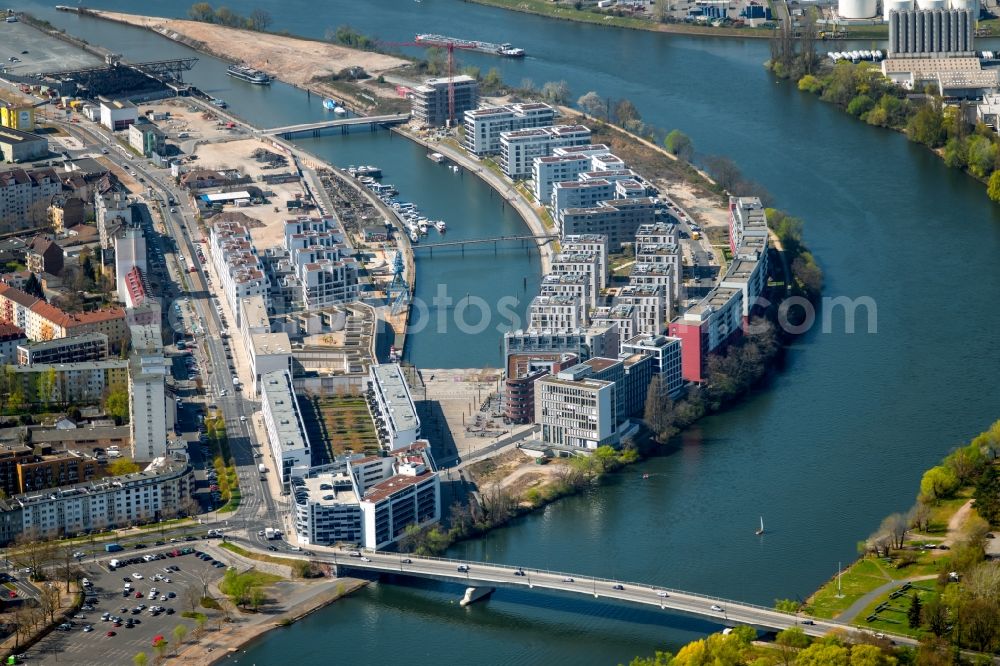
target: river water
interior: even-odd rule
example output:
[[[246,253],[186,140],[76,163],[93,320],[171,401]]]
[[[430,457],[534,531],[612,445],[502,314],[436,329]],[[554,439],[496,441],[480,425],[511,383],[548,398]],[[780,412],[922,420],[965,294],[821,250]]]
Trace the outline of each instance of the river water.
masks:
[[[462,54],[465,63],[499,67],[508,81],[565,79],[576,97],[592,89],[605,96],[631,98],[648,123],[689,133],[700,155],[725,154],[773,194],[780,207],[806,220],[806,238],[825,270],[828,297],[871,298],[877,306],[877,332],[868,334],[864,315],[849,334],[842,316],[824,317],[791,348],[784,371],[750,401],[687,432],[669,453],[619,474],[586,494],[560,502],[484,539],[459,545],[452,555],[659,583],[768,605],[776,598],[805,596],[854,556],[854,546],[889,512],[909,507],[923,470],[998,417],[1000,352],[994,342],[1000,279],[991,266],[1000,249],[1000,216],[980,186],[897,134],[871,128],[765,74],[768,43],[649,34],[560,22],[448,0],[382,0],[365,3],[258,0],[275,18],[275,28],[315,37],[344,22],[387,41],[407,41],[420,31],[512,42],[530,53],[523,61],[502,61],[478,54]],[[501,590],[487,604],[458,608],[459,588],[434,583],[378,584],[293,626],[266,636],[239,659],[245,663],[325,663],[332,657],[356,662],[613,664],[688,640],[712,628],[704,622],[625,607]],[[338,163],[375,163],[408,199],[450,224],[449,237],[496,236],[519,226],[471,176],[459,177],[424,160],[421,149],[384,134],[326,138],[304,145]],[[467,256],[420,259],[418,293],[426,296],[444,282],[452,295],[530,296],[537,281],[537,258],[517,246]],[[269,91],[238,89],[220,63],[204,57],[189,79],[232,104],[236,112],[265,126],[321,117],[317,102],[277,84]],[[477,337],[429,328],[413,336],[410,359],[422,367],[463,367],[498,363],[497,334],[493,329]],[[90,40],[150,59],[188,51],[145,33],[66,15],[30,3],[25,7]],[[188,3],[164,0],[153,11],[181,16]],[[129,10],[126,0],[96,0],[93,6]],[[752,534],[761,513],[769,531],[762,540]]]

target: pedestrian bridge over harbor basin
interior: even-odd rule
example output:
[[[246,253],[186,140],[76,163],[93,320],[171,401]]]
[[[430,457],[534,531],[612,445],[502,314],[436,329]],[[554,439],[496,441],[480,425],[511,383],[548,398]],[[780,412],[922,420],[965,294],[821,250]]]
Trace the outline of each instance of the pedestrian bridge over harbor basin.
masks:
[[[261,136],[279,136],[285,139],[290,139],[296,136],[309,135],[317,138],[325,130],[340,128],[341,133],[347,133],[350,127],[368,125],[373,131],[380,127],[407,122],[410,117],[408,113],[377,116],[363,116],[333,119],[324,121],[279,127],[261,130]]]
[[[796,626],[811,636],[822,636],[833,630],[866,631],[870,629],[827,620],[800,616],[779,612],[771,608],[644,583],[629,582],[575,574],[472,561],[423,557],[404,554],[364,551],[359,558],[343,550],[333,553],[315,554],[312,559],[332,560],[339,575],[346,569],[424,578],[462,584],[468,587],[465,600],[470,602],[486,596],[497,586],[543,592],[552,592],[657,607],[663,610],[695,616],[725,625],[747,625],[766,630],[781,630]],[[891,636],[897,643],[915,645],[915,640],[904,636]]]

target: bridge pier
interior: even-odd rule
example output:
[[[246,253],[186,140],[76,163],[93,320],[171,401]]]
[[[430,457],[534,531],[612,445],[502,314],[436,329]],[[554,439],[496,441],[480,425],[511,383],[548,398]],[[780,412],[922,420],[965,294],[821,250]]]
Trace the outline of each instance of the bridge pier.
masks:
[[[495,590],[495,588],[489,587],[480,588],[478,587],[470,587],[466,589],[465,594],[460,603],[461,606],[466,606],[489,597]]]

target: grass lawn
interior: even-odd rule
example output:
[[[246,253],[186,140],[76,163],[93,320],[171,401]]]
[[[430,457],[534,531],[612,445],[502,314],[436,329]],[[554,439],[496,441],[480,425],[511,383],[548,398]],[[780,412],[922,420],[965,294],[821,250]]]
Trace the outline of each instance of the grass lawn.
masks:
[[[918,636],[923,632],[919,629],[911,629],[908,624],[907,612],[910,606],[912,594],[917,594],[925,604],[935,594],[931,591],[934,580],[917,582],[902,594],[898,594],[900,587],[881,595],[855,619],[858,624],[877,630],[912,636]],[[878,618],[870,622],[866,619],[875,614]]]
[[[817,617],[829,619],[835,617],[868,592],[886,583],[889,579],[877,562],[866,558],[856,562],[845,571],[840,579],[843,597],[838,598],[838,582],[835,576],[809,598],[804,608],[806,612]]]
[[[948,523],[951,518],[968,500],[973,492],[972,488],[964,488],[958,492],[954,498],[945,500],[940,500],[937,505],[932,506],[927,533],[932,534],[938,533],[943,535],[947,530]]]

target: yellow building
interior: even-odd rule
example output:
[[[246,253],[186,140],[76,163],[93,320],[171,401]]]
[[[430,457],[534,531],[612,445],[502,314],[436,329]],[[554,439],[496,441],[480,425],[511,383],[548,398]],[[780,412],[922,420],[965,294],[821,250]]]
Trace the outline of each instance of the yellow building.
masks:
[[[35,108],[29,105],[12,106],[4,105],[0,107],[0,125],[10,129],[14,129],[26,132],[30,132],[34,129],[35,115]]]

